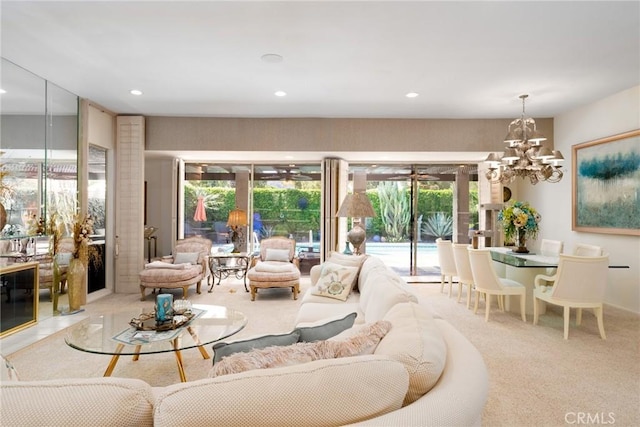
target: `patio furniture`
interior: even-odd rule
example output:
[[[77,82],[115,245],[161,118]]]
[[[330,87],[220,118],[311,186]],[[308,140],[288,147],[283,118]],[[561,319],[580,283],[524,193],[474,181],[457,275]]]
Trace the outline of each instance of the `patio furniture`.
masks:
[[[171,289],[182,288],[183,292],[182,298],[186,298],[188,294],[188,289],[192,284],[197,284],[196,293],[201,294],[201,282],[211,276],[208,266],[208,258],[210,254],[212,243],[209,239],[196,236],[176,241],[173,258],[163,261],[156,261],[145,265],[145,269],[139,272],[141,296],[141,300],[145,301],[145,290],[150,287],[155,293],[155,289]]]
[[[263,239],[260,243],[260,255],[255,265],[247,273],[249,280],[251,299],[253,302],[258,288],[291,288],[293,293],[293,299],[296,300],[299,292],[300,271],[298,265],[298,260],[295,256],[296,243],[295,240],[283,237],[271,237],[273,238]]]

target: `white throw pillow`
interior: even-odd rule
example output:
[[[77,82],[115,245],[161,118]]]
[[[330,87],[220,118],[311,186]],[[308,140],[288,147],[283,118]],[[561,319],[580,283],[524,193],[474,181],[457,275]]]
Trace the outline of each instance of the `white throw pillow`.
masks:
[[[177,252],[174,259],[174,264],[182,264],[186,263],[191,264],[198,264],[199,252]]]
[[[321,274],[316,285],[311,292],[314,295],[326,297],[346,301],[357,279],[358,271],[359,268],[354,266],[346,266],[327,261],[322,266]]]
[[[281,249],[267,248],[265,255],[265,261],[269,261],[290,262],[290,259],[289,255],[290,253],[289,249]]]

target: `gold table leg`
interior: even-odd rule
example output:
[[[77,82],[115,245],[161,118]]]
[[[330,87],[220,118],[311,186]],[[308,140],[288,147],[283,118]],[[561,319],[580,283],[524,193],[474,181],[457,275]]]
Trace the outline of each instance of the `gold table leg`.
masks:
[[[187,329],[190,334],[195,342],[198,344],[198,349],[203,357],[203,359],[208,359],[211,357],[210,356],[204,347],[202,346],[196,333],[191,326],[188,326]]]
[[[139,355],[141,347],[141,345],[137,345],[136,344],[135,349],[136,354],[134,354],[132,359],[133,361],[137,361],[139,359]]]
[[[119,359],[120,355],[120,353],[124,347],[124,344],[119,344],[116,348],[116,354],[114,354],[103,376],[106,377],[112,376],[111,375]]]
[[[185,382],[187,381],[186,376],[184,370],[182,358],[180,350],[179,351],[178,340],[176,339],[171,342],[173,342],[174,350],[175,355],[181,382]]]

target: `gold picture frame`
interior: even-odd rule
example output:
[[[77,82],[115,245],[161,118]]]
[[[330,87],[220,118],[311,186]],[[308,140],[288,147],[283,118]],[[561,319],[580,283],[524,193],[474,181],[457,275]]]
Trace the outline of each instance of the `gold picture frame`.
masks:
[[[572,146],[572,230],[585,232],[628,235],[640,235],[640,148],[640,129],[639,129]]]

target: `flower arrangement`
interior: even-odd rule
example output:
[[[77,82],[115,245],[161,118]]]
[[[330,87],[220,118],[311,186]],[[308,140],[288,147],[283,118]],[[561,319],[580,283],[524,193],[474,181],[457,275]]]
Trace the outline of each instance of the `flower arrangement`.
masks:
[[[97,252],[90,247],[91,235],[94,234],[93,226],[94,222],[90,214],[83,216],[79,214],[75,216],[73,224],[73,233],[74,245],[73,258],[79,259],[86,266],[90,257],[92,258],[97,258]]]
[[[540,215],[535,208],[531,207],[528,202],[514,201],[500,211],[498,217],[507,239],[512,241],[517,237],[523,233],[525,238],[536,238],[538,233],[538,225],[541,219]]]

